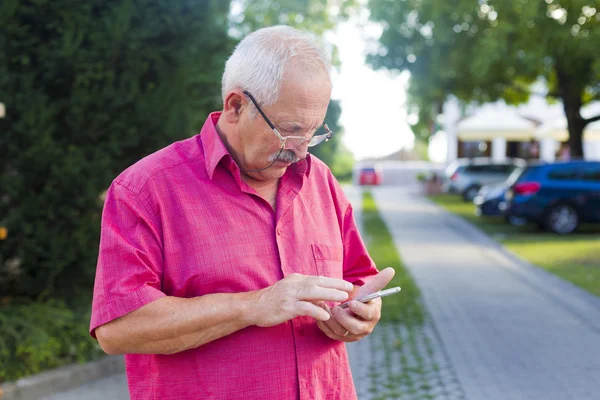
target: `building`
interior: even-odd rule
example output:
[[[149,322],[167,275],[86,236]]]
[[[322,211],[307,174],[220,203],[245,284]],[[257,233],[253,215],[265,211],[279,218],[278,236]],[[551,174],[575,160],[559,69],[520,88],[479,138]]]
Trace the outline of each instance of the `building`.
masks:
[[[562,103],[549,104],[544,97],[532,95],[528,103],[518,106],[509,106],[502,101],[476,106],[465,106],[455,98],[451,98],[445,103],[441,119],[442,131],[435,134],[432,140],[438,142],[446,141],[446,157],[437,161],[449,162],[457,158],[486,156],[501,162],[508,157],[517,157],[527,159],[538,159],[549,162],[559,159],[569,158],[567,145],[568,133]],[[600,120],[587,126],[584,132],[584,157],[589,160],[600,160]],[[582,109],[582,115],[587,118],[600,114],[600,103],[593,103]]]

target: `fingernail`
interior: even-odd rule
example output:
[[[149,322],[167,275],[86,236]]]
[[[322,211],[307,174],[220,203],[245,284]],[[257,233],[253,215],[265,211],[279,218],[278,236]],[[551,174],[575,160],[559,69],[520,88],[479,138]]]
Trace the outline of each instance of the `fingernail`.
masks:
[[[353,301],[349,303],[349,308],[354,309],[356,309],[358,306],[358,302],[354,301]]]

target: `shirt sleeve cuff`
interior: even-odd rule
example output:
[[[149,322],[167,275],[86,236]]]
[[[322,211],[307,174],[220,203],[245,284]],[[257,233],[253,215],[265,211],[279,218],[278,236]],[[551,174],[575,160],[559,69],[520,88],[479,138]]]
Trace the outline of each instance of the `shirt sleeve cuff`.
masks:
[[[151,286],[145,285],[138,289],[123,296],[113,301],[102,304],[94,304],[95,309],[92,313],[89,332],[92,337],[96,339],[95,330],[96,328],[113,320],[136,310],[154,301],[166,296],[166,294]]]

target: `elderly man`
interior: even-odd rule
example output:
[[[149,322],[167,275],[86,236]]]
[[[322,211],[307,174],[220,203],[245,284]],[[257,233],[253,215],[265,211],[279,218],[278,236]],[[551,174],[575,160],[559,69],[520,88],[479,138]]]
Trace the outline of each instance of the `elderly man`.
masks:
[[[227,63],[222,81],[223,111],[209,115],[199,135],[171,145],[139,161],[114,180],[106,196],[90,330],[108,354],[124,354],[131,399],[347,399],[356,398],[344,343],[361,339],[372,331],[380,316],[381,300],[364,303],[354,301],[345,309],[335,306],[345,300],[383,288],[393,276],[393,269],[377,272],[357,231],[350,204],[325,164],[308,154],[308,148],[325,141],[333,134],[323,123],[331,93],[328,59],[321,48],[307,35],[288,27],[271,27],[254,32],[241,41]]]

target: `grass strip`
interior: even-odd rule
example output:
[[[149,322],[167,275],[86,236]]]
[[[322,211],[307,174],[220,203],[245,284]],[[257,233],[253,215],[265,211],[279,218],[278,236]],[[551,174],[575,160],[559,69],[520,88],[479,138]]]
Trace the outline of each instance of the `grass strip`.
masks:
[[[401,322],[405,324],[423,324],[425,313],[421,300],[421,294],[419,289],[403,264],[392,237],[385,223],[380,215],[372,195],[369,191],[363,191],[363,206],[362,215],[364,235],[368,250],[379,269],[390,267],[394,268],[396,272],[395,276],[387,287],[401,286],[402,291],[398,294],[383,298],[382,322]]]
[[[446,391],[443,375],[449,371],[441,371],[435,360],[434,344],[431,337],[431,321],[422,302],[421,293],[415,282],[402,262],[392,236],[378,210],[372,194],[368,191],[362,191],[362,231],[369,253],[379,268],[393,267],[397,273],[388,287],[401,286],[402,290],[399,294],[383,298],[382,318],[374,332],[369,337],[371,352],[369,370],[369,398],[373,400],[398,399],[422,400],[435,398],[436,394]]]

